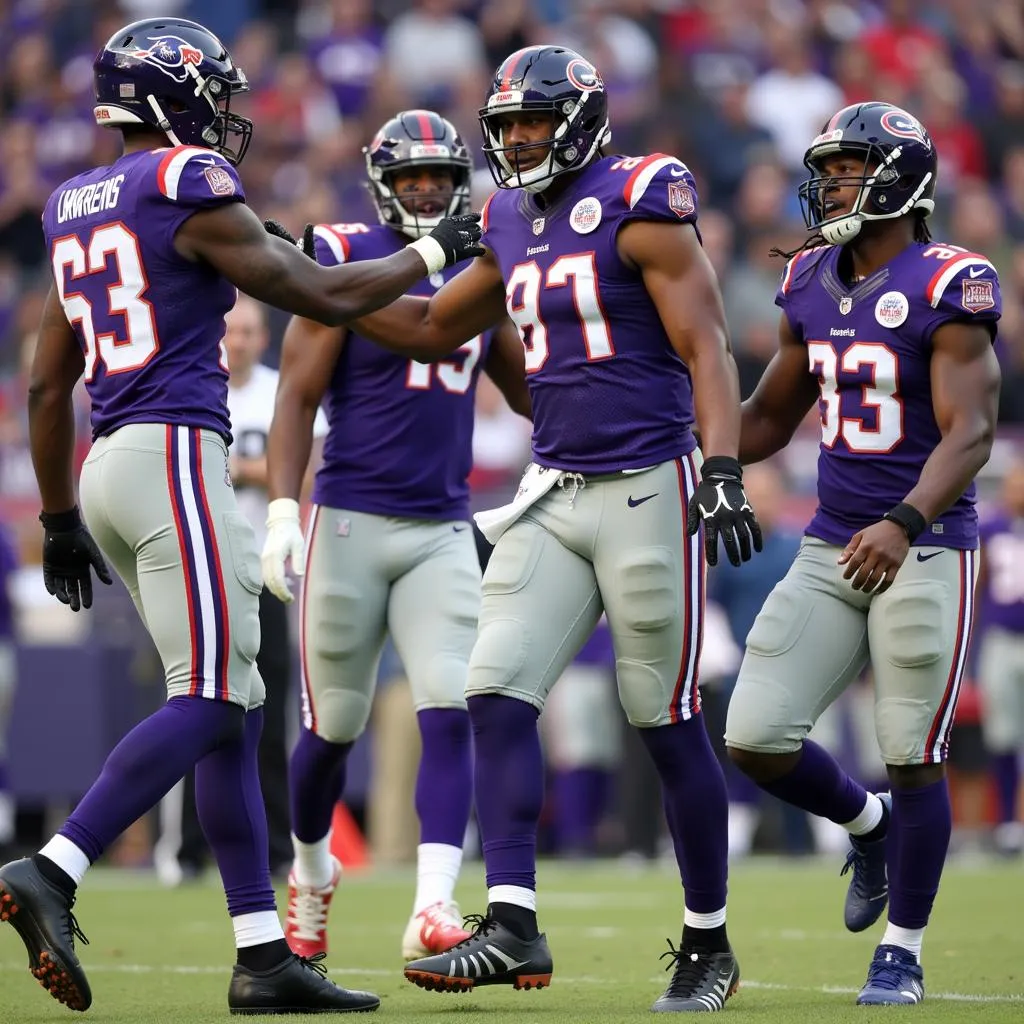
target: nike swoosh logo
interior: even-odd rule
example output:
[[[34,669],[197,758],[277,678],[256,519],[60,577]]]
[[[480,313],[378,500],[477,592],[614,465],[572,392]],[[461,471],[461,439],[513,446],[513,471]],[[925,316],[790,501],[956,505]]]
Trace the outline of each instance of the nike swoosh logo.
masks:
[[[936,551],[926,555],[919,551],[917,554],[917,560],[920,562],[925,562],[943,553],[942,551]]]
[[[464,525],[460,526],[456,525],[452,527],[454,533],[464,532],[468,527]]]
[[[683,169],[670,168],[670,172],[671,176],[676,177],[682,176],[687,172]]]
[[[971,278],[975,278],[985,273],[988,268],[984,267],[974,268],[969,269],[969,275]]]
[[[627,502],[628,506],[632,508],[636,507],[648,501],[657,496],[659,492],[655,492],[655,493],[635,499],[631,496],[628,497]]]

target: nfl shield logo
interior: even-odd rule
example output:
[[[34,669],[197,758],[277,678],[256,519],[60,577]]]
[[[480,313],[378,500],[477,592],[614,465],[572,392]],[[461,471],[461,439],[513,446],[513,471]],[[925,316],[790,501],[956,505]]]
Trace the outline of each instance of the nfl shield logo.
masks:
[[[845,315],[849,314],[852,308],[852,298],[848,296],[844,296],[840,301],[839,306],[839,311],[841,315]]]
[[[541,217],[535,219],[532,224],[533,235],[538,236],[543,232],[545,225],[545,218]]]

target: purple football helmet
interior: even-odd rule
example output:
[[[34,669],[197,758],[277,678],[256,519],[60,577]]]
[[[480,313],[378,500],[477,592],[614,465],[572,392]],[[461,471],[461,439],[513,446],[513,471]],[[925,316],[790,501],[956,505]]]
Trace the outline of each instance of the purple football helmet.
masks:
[[[253,121],[230,112],[231,97],[249,89],[245,74],[233,64],[230,54],[216,36],[195,22],[176,18],[156,18],[136,21],[114,33],[94,60],[95,117],[98,124],[118,128],[146,123],[164,132],[173,145],[194,145],[212,149],[234,164],[240,164],[251,141]]]
[[[400,113],[386,122],[364,150],[370,190],[381,222],[415,238],[426,236],[444,217],[468,212],[470,207],[470,180],[472,162],[467,149],[453,124],[431,110],[408,110]],[[434,166],[448,169],[452,176],[453,192],[446,199],[445,208],[433,216],[421,211],[414,194],[404,197],[396,194],[393,187],[394,172],[422,166]]]
[[[542,192],[555,177],[585,167],[611,138],[605,87],[597,69],[577,52],[563,47],[540,45],[523,48],[510,55],[496,71],[485,106],[478,113],[484,140],[483,151],[496,184],[502,188],[522,188],[531,192]],[[500,120],[506,114],[532,111],[553,116],[553,126],[550,138],[529,145],[505,146]],[[537,166],[521,169],[522,159],[543,146],[547,155]]]
[[[856,236],[865,221],[897,218],[919,208],[926,217],[933,212],[937,173],[937,153],[930,137],[922,124],[905,110],[887,103],[873,101],[846,106],[832,117],[806,151],[804,162],[813,175],[800,185],[799,194],[805,221],[809,229],[818,229],[828,244],[843,244]],[[842,151],[854,154],[865,162],[864,175],[831,177],[824,174],[823,161]],[[857,185],[860,190],[851,212],[830,216],[829,189]]]

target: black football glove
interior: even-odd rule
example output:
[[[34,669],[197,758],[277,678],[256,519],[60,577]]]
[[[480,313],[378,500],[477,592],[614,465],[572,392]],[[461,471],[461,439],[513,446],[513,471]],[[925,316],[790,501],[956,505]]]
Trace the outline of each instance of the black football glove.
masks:
[[[701,479],[688,506],[687,533],[691,536],[697,532],[702,522],[705,530],[705,552],[707,565],[716,566],[718,558],[718,538],[721,537],[730,562],[736,566],[751,558],[751,539],[755,551],[760,552],[763,546],[761,529],[752,508],[747,500],[742,484],[742,468],[737,460],[727,456],[713,456],[704,460]]]
[[[441,245],[446,257],[446,266],[450,266],[469,258],[484,255],[486,250],[478,244],[482,233],[479,214],[471,213],[444,218],[428,235]]]
[[[299,248],[310,259],[316,260],[314,243],[313,224],[306,224],[301,242],[294,237],[284,226],[274,219],[267,219],[262,223],[267,233],[280,238]]]
[[[39,518],[44,527],[44,535],[42,560],[44,581],[47,591],[76,612],[83,607],[87,609],[92,606],[92,591],[91,568],[103,583],[111,585],[112,578],[101,552],[82,521],[78,508],[74,507],[69,511],[55,514],[41,513]]]

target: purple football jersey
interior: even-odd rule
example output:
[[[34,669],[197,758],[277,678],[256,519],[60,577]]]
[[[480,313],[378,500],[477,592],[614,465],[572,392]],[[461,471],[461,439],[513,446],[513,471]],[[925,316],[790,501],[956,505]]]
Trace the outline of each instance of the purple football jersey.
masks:
[[[984,585],[980,598],[979,620],[986,626],[994,625],[1013,632],[1024,633],[1024,519],[1000,515],[982,522],[980,532],[983,548],[983,575]]]
[[[638,270],[623,263],[615,247],[619,229],[633,219],[695,224],[697,216],[696,188],[689,170],[674,157],[656,154],[645,157],[604,157],[589,165],[553,203],[542,208],[533,195],[522,190],[499,190],[488,201],[483,211],[484,242],[495,254],[505,279],[507,308],[524,341],[533,411],[533,458],[538,464],[558,469],[599,474],[651,466],[687,453],[694,448],[691,380],[686,366],[674,351]]]
[[[129,423],[163,423],[210,429],[230,438],[227,398],[227,362],[222,347],[225,314],[237,298],[234,286],[206,263],[187,261],[172,244],[176,231],[191,214],[228,202],[244,201],[244,192],[234,167],[214,151],[196,147],[178,147],[133,153],[70,179],[52,193],[43,212],[43,226],[59,298],[85,352],[85,381],[92,405],[92,437],[104,436]]]
[[[851,286],[843,282],[836,267],[841,247],[825,246],[799,253],[787,264],[776,299],[798,339],[807,347],[809,371],[820,379],[822,435],[818,465],[818,508],[806,532],[829,543],[845,546],[853,534],[875,522],[906,496],[916,484],[923,466],[942,437],[933,412],[930,370],[932,332],[952,320],[985,322],[993,334],[1002,310],[998,274],[985,257],[948,244],[915,242],[879,270]],[[916,544],[973,550],[978,542],[974,483],[921,534]]]
[[[469,474],[472,467],[472,440],[476,386],[490,340],[479,335],[442,361],[429,364],[394,355],[350,330],[323,403],[330,425],[314,486],[313,501],[326,506],[388,516],[440,520],[469,519]],[[389,256],[406,246],[406,239],[390,227],[359,224],[334,224],[315,227],[316,259],[325,266]],[[429,296],[460,268],[448,268],[417,283],[408,294]]]
[[[19,564],[19,560],[14,536],[4,523],[0,523],[0,640],[8,640],[14,636],[14,613],[11,596],[12,577]]]

